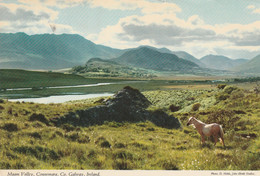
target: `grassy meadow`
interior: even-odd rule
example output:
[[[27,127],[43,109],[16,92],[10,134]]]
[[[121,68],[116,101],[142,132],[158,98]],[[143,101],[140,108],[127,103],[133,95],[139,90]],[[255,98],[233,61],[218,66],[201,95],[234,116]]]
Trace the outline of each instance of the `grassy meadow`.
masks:
[[[140,85],[142,92],[153,104],[147,110],[152,111],[160,109],[178,118],[182,124],[181,129],[170,129],[159,127],[149,122],[131,123],[105,122],[101,125],[86,127],[80,127],[64,124],[58,127],[51,123],[50,119],[78,110],[89,108],[100,104],[99,98],[80,101],[76,101],[60,104],[41,104],[18,102],[10,102],[0,99],[0,169],[109,169],[180,170],[260,170],[260,140],[259,136],[260,126],[259,120],[260,116],[260,96],[253,91],[240,88],[233,85],[229,86],[191,87],[186,86],[175,88],[165,88],[166,85],[146,91]],[[219,143],[215,147],[209,138],[203,147],[200,143],[200,137],[194,128],[186,126],[187,120],[191,115],[207,123],[217,122],[223,125],[226,148]]]

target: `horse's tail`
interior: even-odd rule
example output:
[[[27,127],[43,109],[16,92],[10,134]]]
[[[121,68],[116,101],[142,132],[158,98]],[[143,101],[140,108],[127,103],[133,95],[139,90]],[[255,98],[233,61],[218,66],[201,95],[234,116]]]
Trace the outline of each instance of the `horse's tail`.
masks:
[[[223,145],[224,146],[225,146],[224,141],[224,132],[222,126],[220,124],[220,133],[219,131],[220,135],[220,138]]]

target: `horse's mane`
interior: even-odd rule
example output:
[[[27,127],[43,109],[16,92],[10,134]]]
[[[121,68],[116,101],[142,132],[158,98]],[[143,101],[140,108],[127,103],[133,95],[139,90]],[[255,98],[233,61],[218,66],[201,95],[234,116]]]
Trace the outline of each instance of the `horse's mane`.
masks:
[[[194,119],[198,122],[204,124],[205,124],[205,123],[195,118]]]

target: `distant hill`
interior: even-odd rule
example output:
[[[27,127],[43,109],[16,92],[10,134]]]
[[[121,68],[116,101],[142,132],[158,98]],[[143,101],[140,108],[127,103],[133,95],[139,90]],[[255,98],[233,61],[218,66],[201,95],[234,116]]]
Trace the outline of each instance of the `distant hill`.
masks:
[[[198,69],[199,67],[198,65],[192,62],[178,58],[176,55],[167,53],[162,53],[153,49],[149,47],[138,47],[140,48],[130,50],[125,52],[124,54],[119,57],[112,59],[112,60],[122,64],[129,65],[136,67],[155,70],[160,71],[181,71],[188,72],[194,69]]]
[[[1,89],[12,88],[35,88],[46,87],[65,86],[76,85],[93,84],[98,82],[90,80],[78,75],[67,74],[50,72],[29,71],[25,70],[13,69],[0,69],[0,91],[1,93]]]
[[[245,73],[258,73],[259,75],[260,71],[260,54],[258,55],[247,62],[242,64],[243,65],[238,66],[234,68],[234,71]]]
[[[201,61],[190,54],[184,51],[172,51],[167,48],[157,48],[145,45],[142,46],[138,47],[139,48],[146,47],[157,51],[163,53],[174,54],[180,58],[183,59],[193,62],[201,67],[205,67],[205,65],[201,62],[199,62]]]
[[[241,59],[233,60],[225,56],[217,55],[208,55],[203,57],[199,60],[208,68],[222,70],[229,70],[244,63],[248,61],[249,60],[243,59]]]
[[[172,53],[176,55],[180,58],[190,61],[195,63],[201,67],[205,67],[205,64],[201,62],[201,61],[190,54],[184,51],[173,51]]]
[[[14,34],[0,34],[0,68],[10,68],[33,69],[59,69],[68,67],[72,67],[76,65],[83,64],[89,59],[94,57],[98,57],[106,59],[117,57],[123,53],[123,50],[115,49],[100,45],[97,45],[90,41],[79,35],[73,34],[64,34],[58,35],[50,34],[28,35],[24,33],[16,33]]]
[[[109,60],[105,60],[98,58],[92,58],[84,65],[86,66],[77,66],[72,68],[69,72],[75,74],[83,75],[85,76],[104,77],[127,77],[144,78],[148,78],[156,76],[149,71],[144,69],[130,67],[128,66],[122,65],[113,61]]]

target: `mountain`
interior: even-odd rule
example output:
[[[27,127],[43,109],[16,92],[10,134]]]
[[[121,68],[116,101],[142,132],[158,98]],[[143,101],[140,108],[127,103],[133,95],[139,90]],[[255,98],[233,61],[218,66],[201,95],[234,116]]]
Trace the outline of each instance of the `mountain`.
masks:
[[[180,58],[190,61],[195,63],[201,67],[205,67],[205,64],[201,62],[201,61],[190,54],[184,51],[173,51],[172,53],[176,55]]]
[[[258,55],[247,62],[242,64],[243,65],[238,66],[234,68],[234,71],[245,73],[258,73],[259,75],[260,71],[260,54]]]
[[[246,62],[248,61],[245,59],[241,59],[233,60],[225,56],[217,55],[208,55],[203,57],[199,60],[208,68],[220,70],[229,70]]]
[[[176,55],[167,53],[162,53],[153,49],[149,47],[139,47],[139,48],[126,51],[126,52],[119,57],[112,59],[114,61],[119,63],[136,67],[155,70],[162,71],[183,71],[188,72],[194,69],[198,69],[199,67],[198,65],[192,62],[178,58]]]
[[[179,58],[187,60],[193,62],[201,67],[205,67],[205,66],[201,61],[190,54],[184,51],[172,51],[167,48],[157,48],[149,46],[143,45],[145,46],[141,46],[138,48],[146,47],[157,51],[163,53],[173,54],[179,57]]]
[[[105,60],[98,58],[90,58],[92,59],[88,60],[85,66],[77,66],[72,68],[69,72],[70,73],[82,75],[86,76],[103,77],[128,77],[147,78],[154,77],[153,73],[147,70],[136,68],[125,66],[110,60]]]
[[[16,33],[14,34],[0,34],[0,68],[11,68],[34,69],[57,69],[69,67],[72,67],[76,65],[83,64],[89,59],[94,57],[98,57],[106,59],[117,57],[123,53],[124,51],[107,47],[106,46],[98,45],[90,41],[79,35],[73,34],[60,34],[62,35],[46,34],[32,35],[30,36],[24,33]]]

